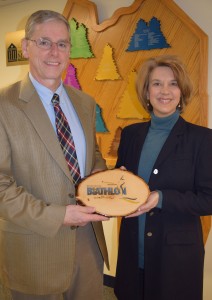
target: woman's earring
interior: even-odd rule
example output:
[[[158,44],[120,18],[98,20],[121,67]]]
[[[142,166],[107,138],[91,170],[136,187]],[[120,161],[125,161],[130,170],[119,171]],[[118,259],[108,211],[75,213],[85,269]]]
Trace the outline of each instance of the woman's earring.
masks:
[[[177,106],[177,109],[181,110],[182,109],[182,105],[183,101],[182,102],[182,97],[180,97],[180,101]]]

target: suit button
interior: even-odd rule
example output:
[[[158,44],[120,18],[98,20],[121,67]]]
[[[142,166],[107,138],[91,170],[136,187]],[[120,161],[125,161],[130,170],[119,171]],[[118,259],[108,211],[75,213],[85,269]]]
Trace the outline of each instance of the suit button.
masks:
[[[153,233],[152,235],[152,232],[148,232],[147,235],[148,237],[152,237]]]
[[[76,196],[74,194],[70,193],[69,196],[70,198],[74,198]]]
[[[153,216],[154,214],[154,212],[152,210],[149,214],[149,216]]]
[[[153,173],[156,175],[156,173],[157,175],[159,171],[157,170],[159,169],[154,169]]]

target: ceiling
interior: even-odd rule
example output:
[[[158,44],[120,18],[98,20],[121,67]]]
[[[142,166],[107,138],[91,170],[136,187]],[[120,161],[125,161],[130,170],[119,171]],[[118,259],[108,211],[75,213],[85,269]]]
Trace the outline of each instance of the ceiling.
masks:
[[[28,1],[26,0],[0,0],[0,7],[6,6],[14,4],[25,1]]]

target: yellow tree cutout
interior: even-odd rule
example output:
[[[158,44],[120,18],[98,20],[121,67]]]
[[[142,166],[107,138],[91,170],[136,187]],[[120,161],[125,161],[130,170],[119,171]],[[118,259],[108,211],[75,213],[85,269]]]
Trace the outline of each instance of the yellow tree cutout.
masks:
[[[138,98],[135,86],[136,75],[136,71],[132,70],[129,75],[127,87],[121,99],[119,109],[117,116],[119,118],[127,118],[148,119],[150,118],[149,114],[145,111]]]
[[[98,80],[115,80],[120,79],[120,76],[117,70],[116,64],[115,64],[113,56],[113,48],[108,44],[104,47],[103,54],[103,55],[99,65],[95,79]]]

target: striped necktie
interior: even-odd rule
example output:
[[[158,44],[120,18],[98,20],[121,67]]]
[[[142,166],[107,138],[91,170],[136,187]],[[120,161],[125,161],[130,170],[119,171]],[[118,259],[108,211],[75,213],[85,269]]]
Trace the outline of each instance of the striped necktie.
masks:
[[[80,172],[74,141],[68,122],[60,106],[60,104],[59,95],[55,93],[51,101],[53,104],[55,113],[55,117],[56,129],[60,145],[63,151],[74,183],[76,185],[77,183],[80,179]]]

